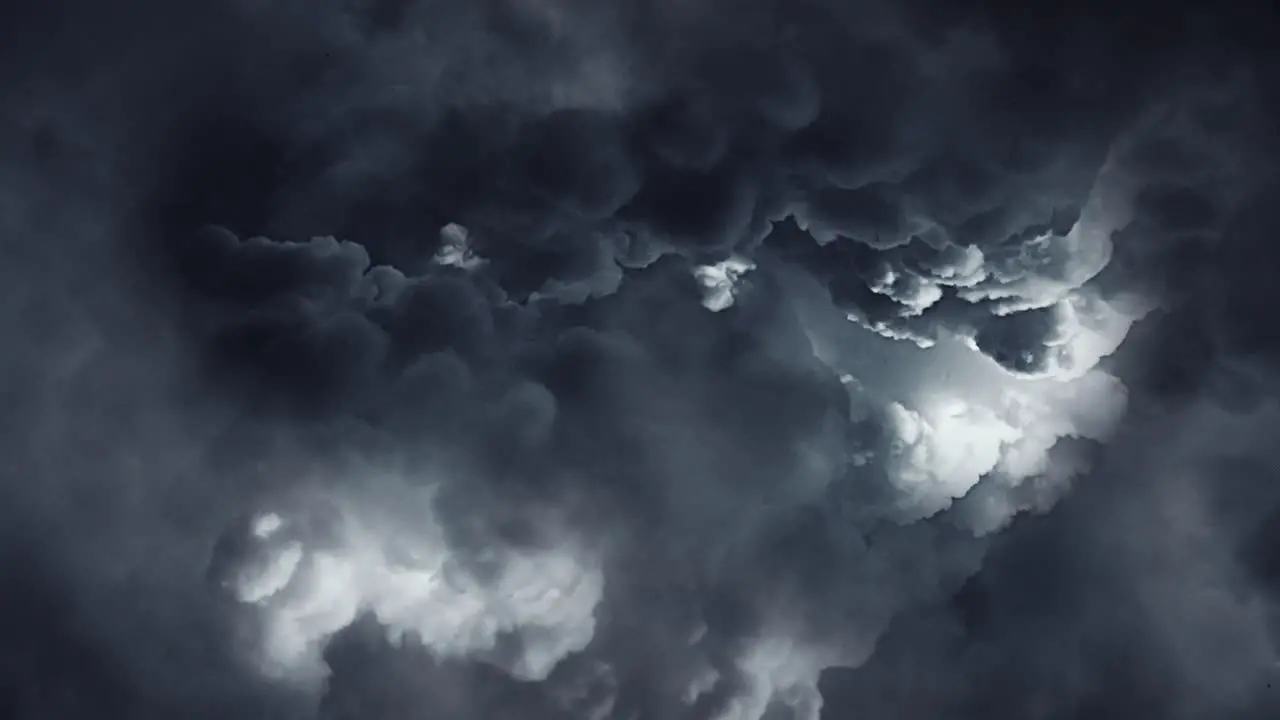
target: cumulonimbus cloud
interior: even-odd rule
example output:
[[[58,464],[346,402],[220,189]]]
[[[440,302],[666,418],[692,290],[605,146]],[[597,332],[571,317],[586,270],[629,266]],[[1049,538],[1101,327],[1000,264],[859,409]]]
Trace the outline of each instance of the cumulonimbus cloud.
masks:
[[[817,719],[825,701],[824,672],[874,662],[879,642],[905,617],[953,602],[1028,514],[1047,511],[1089,472],[1157,373],[1119,355],[1137,329],[1181,317],[1213,368],[1186,371],[1237,401],[1263,383],[1267,330],[1230,331],[1220,319],[1265,304],[1248,238],[1266,234],[1231,222],[1261,173],[1248,143],[1264,135],[1257,80],[1205,30],[1195,44],[1165,27],[1089,25],[1053,5],[1032,17],[988,13],[962,3],[942,14],[914,3],[456,2],[381,0],[368,3],[217,3],[171,40],[132,30],[92,78],[91,102],[61,104],[61,76],[13,122],[32,148],[9,152],[37,181],[0,176],[14,231],[60,237],[84,217],[110,217],[125,238],[84,240],[85,258],[118,251],[130,273],[70,273],[58,254],[33,241],[19,259],[78,289],[61,300],[128,298],[130,313],[83,309],[110,342],[76,368],[94,380],[28,425],[94,458],[100,434],[129,471],[102,469],[116,497],[107,528],[147,516],[154,548],[121,553],[123,567],[184,567],[132,585],[154,602],[180,596],[202,640],[251,663],[246,697],[301,683],[328,718],[366,681],[390,697],[385,716],[512,714],[605,718]],[[388,691],[401,658],[414,676],[463,677],[477,686]],[[198,604],[188,598],[190,546],[214,547]],[[357,670],[345,663],[366,624],[378,625],[376,657]],[[22,472],[76,464],[14,442]],[[63,185],[90,199],[83,212],[48,213]],[[39,503],[55,518],[81,496],[53,485]],[[179,377],[153,400],[138,360]],[[28,308],[33,282],[15,277],[15,307]],[[77,138],[87,106],[113,109]],[[1147,52],[1129,52],[1139,28],[1153,35]],[[39,406],[17,381],[14,408]],[[26,375],[57,375],[24,358]],[[129,440],[134,426],[168,431]],[[1218,300],[1189,303],[1180,287]],[[162,51],[182,61],[138,62]]]

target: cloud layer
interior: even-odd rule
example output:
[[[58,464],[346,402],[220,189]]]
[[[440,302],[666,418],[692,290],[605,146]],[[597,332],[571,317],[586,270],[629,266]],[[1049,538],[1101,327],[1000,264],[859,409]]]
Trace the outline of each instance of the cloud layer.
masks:
[[[444,1],[199,2],[183,10],[139,0],[111,10],[76,1],[2,14],[0,108],[0,231],[6,239],[3,327],[5,586],[18,589],[0,607],[14,650],[0,652],[0,707],[18,717],[542,718],[775,720],[832,717],[1266,717],[1277,705],[1274,427],[1277,349],[1267,268],[1275,264],[1275,60],[1265,53],[1265,11],[1168,9],[1159,18],[1115,7],[954,3]]]

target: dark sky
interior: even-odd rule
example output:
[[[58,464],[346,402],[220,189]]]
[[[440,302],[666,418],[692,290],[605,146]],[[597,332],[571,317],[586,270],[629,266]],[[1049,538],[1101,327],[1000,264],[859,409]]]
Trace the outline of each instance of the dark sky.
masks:
[[[1280,717],[1280,175],[1280,18],[1264,3],[1151,4],[981,0],[2,0],[0,33],[0,718],[20,720],[933,720],[1245,720]]]

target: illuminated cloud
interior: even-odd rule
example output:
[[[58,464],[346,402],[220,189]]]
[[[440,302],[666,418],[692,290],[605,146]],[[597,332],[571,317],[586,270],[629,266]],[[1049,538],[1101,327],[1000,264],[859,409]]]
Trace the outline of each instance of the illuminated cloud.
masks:
[[[297,526],[271,511],[254,518],[249,537],[224,539],[242,547],[239,557],[229,559],[222,582],[238,601],[258,607],[263,635],[259,651],[263,669],[273,675],[320,678],[326,675],[322,655],[331,638],[367,613],[385,627],[392,642],[417,641],[441,657],[472,657],[491,662],[523,680],[544,680],[565,655],[582,650],[593,637],[596,607],[601,600],[602,580],[598,568],[577,559],[569,547],[534,550],[490,546],[480,557],[468,558],[451,548],[433,518],[429,498],[409,492],[400,499],[418,512],[409,516],[406,504],[394,509],[399,518],[413,517],[412,525],[359,503],[339,501],[326,527],[318,528],[314,517],[303,516]],[[499,645],[517,639],[518,651],[504,651]]]
[[[0,479],[2,486],[0,714],[58,718],[272,717],[293,720],[646,720],[1103,716],[1232,719],[1275,706],[1277,465],[1271,447],[1280,341],[1274,326],[1276,100],[1269,11],[1254,3],[1203,14],[1163,7],[1159,20],[1101,3],[742,2],[659,2],[345,0],[107,4],[68,0],[0,20],[0,234],[10,241],[0,293]]]

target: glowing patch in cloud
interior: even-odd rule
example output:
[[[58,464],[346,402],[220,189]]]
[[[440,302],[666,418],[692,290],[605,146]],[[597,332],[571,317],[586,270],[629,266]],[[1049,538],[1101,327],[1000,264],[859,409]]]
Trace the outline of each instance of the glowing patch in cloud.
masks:
[[[276,532],[283,526],[283,521],[280,516],[274,513],[267,513],[256,517],[253,523],[252,532],[254,536],[260,539],[267,539]]]
[[[756,267],[754,263],[743,258],[735,256],[720,262],[695,268],[694,274],[703,291],[703,306],[715,313],[729,308],[734,304],[738,283],[744,276]]]
[[[440,244],[434,259],[437,264],[454,267],[470,271],[483,267],[487,262],[473,253],[471,245],[470,233],[468,229],[455,223],[449,223],[442,228],[439,233]]]
[[[437,654],[481,658],[524,680],[544,679],[566,655],[583,649],[594,635],[594,613],[604,591],[601,572],[569,548],[537,549],[495,546],[485,550],[483,574],[469,569],[467,557],[457,554],[446,542],[440,528],[425,511],[411,529],[403,527],[368,509],[354,503],[340,506],[338,524],[321,535],[285,537],[291,524],[276,514],[263,515],[254,522],[246,539],[253,546],[233,571],[229,586],[238,601],[259,607],[264,625],[261,650],[264,669],[271,673],[313,677],[325,674],[320,654],[330,638],[367,612],[384,625],[393,641],[411,635]],[[499,642],[506,635],[520,636],[519,650],[504,655]]]
[[[905,495],[903,499],[925,515],[944,509],[953,500],[962,496],[1000,463],[1004,447],[1017,439],[1021,433],[989,408],[969,403],[958,397],[932,397],[921,410],[912,410],[895,401],[886,407],[886,428],[891,437],[885,456],[886,469],[892,483]]]

